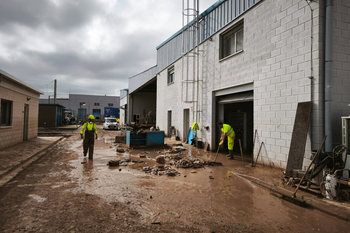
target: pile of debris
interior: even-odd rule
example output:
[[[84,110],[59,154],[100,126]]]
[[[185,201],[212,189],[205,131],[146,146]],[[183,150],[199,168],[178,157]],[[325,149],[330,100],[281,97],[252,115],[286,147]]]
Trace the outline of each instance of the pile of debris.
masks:
[[[112,166],[110,167],[119,166],[127,166],[133,164],[140,163],[144,163],[144,161],[140,160],[132,160],[129,158],[124,159],[120,160],[121,159],[114,160],[110,160],[107,165]]]
[[[165,152],[167,154],[172,154],[181,153],[181,151],[187,150],[185,147],[181,146],[176,146],[178,147],[173,147],[172,149]]]
[[[180,174],[177,170],[172,168],[168,166],[155,166],[153,167],[143,167],[143,171],[147,173],[149,173],[155,175],[162,175],[175,176],[179,176]]]
[[[210,163],[206,161],[202,161],[198,159],[194,159],[184,158],[180,160],[174,162],[174,165],[178,168],[201,168],[205,166],[203,165],[207,165]]]

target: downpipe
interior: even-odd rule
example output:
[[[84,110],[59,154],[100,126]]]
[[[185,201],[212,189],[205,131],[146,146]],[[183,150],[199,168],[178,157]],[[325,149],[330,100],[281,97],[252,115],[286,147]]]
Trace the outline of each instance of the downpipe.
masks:
[[[332,71],[333,63],[333,10],[334,4],[333,0],[327,0],[326,4],[326,8],[325,37],[325,97],[325,114],[324,112],[325,118],[325,135],[327,135],[327,138],[325,146],[326,152],[332,152],[332,145],[333,141],[332,136],[332,81],[333,69]]]

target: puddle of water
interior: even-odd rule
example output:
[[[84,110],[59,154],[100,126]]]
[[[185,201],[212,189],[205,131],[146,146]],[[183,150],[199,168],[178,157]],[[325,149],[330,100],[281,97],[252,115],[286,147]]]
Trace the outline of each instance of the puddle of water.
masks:
[[[113,138],[97,138],[99,139],[95,140],[94,146],[97,147],[99,147],[110,146],[114,148],[114,146],[112,146],[112,143],[116,140]]]

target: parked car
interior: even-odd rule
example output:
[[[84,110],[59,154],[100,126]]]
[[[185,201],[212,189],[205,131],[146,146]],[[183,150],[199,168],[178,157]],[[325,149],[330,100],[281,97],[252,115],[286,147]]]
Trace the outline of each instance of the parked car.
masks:
[[[103,129],[114,129],[118,130],[119,129],[119,125],[116,118],[108,118],[110,117],[106,118],[105,117],[103,125]]]

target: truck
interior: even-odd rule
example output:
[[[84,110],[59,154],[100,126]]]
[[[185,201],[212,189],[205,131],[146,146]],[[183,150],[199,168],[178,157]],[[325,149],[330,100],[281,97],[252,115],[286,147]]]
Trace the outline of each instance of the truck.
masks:
[[[107,107],[105,107],[104,112],[104,116],[106,117],[110,117],[119,118],[119,108]]]

